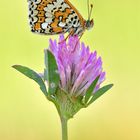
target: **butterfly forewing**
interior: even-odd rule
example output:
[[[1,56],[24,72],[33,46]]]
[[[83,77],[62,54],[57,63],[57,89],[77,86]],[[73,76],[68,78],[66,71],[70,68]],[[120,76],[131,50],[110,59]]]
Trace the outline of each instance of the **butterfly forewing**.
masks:
[[[29,17],[31,29],[33,32],[45,34],[50,35],[64,33],[69,32],[72,30],[73,30],[73,34],[77,34],[79,35],[83,30],[83,18],[68,0],[28,0],[29,4]]]

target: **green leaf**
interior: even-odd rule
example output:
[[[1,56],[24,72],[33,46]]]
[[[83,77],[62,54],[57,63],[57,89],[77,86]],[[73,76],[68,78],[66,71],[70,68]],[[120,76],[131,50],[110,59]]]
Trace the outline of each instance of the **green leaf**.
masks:
[[[38,74],[34,71],[30,69],[27,67],[19,65],[18,65],[11,66],[14,68],[18,71],[20,72],[29,78],[33,80],[37,83],[39,84],[37,85],[39,85],[42,92],[47,96],[47,92],[46,87],[43,80],[42,79],[39,75],[40,74]]]
[[[85,95],[85,102],[86,104],[92,95],[93,91],[94,90],[96,86],[100,76],[97,76],[97,77],[92,83],[89,87]]]
[[[49,86],[49,93],[50,95],[55,93],[60,81],[60,76],[59,76],[57,64],[54,56],[49,50],[45,50],[45,65],[47,70],[45,70],[45,73],[44,78],[47,79]]]
[[[47,81],[48,80],[47,73],[47,69],[44,69],[44,80]]]
[[[111,88],[112,88],[113,84],[108,84],[110,85],[107,85],[101,88],[93,94],[93,96],[87,105],[90,105],[92,103],[102,95]]]

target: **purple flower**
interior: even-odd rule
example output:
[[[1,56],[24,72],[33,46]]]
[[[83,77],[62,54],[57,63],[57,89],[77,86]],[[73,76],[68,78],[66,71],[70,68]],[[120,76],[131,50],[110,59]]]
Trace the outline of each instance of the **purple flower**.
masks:
[[[60,76],[60,87],[72,96],[74,96],[76,97],[80,95],[84,95],[91,84],[97,77],[97,76],[101,76],[100,77],[96,86],[93,92],[93,93],[99,89],[100,88],[100,84],[105,80],[105,72],[103,72],[102,66],[102,62],[101,57],[97,57],[97,51],[91,52],[88,46],[84,46],[86,45],[84,43],[80,43],[78,37],[76,36],[70,36],[67,43],[64,39],[64,35],[60,35],[59,43],[58,44],[56,40],[52,41],[50,38],[50,50],[53,54],[55,57],[57,63]]]

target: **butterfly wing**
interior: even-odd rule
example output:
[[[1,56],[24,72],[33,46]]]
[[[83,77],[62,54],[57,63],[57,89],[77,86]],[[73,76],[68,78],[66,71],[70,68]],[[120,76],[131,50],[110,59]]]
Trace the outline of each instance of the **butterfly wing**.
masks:
[[[82,19],[82,17],[78,12],[68,0],[28,0],[29,6],[29,17],[31,29],[34,32],[50,35],[63,33],[70,32],[72,29],[76,31],[73,32],[76,32],[79,27],[81,27],[83,17]]]

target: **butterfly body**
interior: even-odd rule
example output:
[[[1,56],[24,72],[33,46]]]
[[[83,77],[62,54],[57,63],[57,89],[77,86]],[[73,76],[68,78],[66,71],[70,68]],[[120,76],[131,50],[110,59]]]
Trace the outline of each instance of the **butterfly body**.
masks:
[[[86,27],[90,26],[90,21],[88,22],[81,16],[77,10],[69,1],[70,0],[28,0],[29,4],[29,19],[30,21],[31,31],[36,33],[49,35],[65,33],[68,32],[72,34],[70,35],[78,35],[78,36],[82,35],[85,30],[89,28]]]

